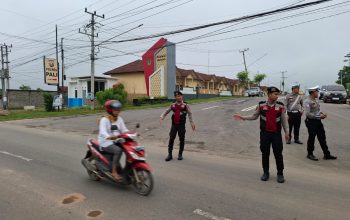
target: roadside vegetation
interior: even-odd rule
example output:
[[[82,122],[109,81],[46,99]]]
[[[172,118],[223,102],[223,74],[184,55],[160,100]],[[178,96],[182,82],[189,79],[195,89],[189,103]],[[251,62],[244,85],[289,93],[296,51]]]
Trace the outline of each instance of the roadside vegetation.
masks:
[[[71,117],[76,116],[96,114],[103,113],[104,111],[103,107],[100,104],[95,110],[91,110],[90,107],[64,109],[63,111],[46,111],[44,108],[32,110],[9,110],[8,115],[0,115],[0,121],[18,120],[27,119],[41,118],[54,117]],[[172,103],[167,101],[166,103],[156,104],[152,104],[137,106],[135,106],[130,103],[124,104],[124,111],[133,110],[137,110],[153,108],[157,108],[166,107]],[[216,101],[231,100],[237,97],[215,97],[213,98],[200,99],[184,100],[190,104],[195,104],[211,102]]]

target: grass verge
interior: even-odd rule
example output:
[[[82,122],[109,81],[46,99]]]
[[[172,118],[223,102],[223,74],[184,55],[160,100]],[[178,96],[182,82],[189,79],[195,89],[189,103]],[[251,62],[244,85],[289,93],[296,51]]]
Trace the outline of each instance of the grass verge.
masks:
[[[94,110],[90,110],[92,109],[86,107],[82,108],[74,108],[66,109],[63,111],[46,112],[44,109],[38,109],[29,111],[23,110],[10,110],[9,114],[0,116],[0,121],[20,120],[25,119],[43,118],[54,117],[74,116],[83,115],[96,114],[104,112],[104,111],[101,107]],[[126,104],[123,111],[132,110],[139,110],[144,109],[155,108],[166,107],[172,103],[170,102],[165,103],[148,105],[134,106],[131,104]],[[213,98],[201,99],[197,99],[185,100],[189,104],[196,104],[217,101],[231,100],[237,97],[215,97]]]

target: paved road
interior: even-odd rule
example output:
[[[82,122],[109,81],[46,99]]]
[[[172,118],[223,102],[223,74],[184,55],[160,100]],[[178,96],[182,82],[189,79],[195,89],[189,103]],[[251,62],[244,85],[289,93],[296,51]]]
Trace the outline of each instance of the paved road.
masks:
[[[287,145],[284,150],[286,183],[280,185],[275,181],[274,168],[272,158],[272,176],[269,182],[260,182],[260,154],[258,146],[258,121],[244,122],[231,120],[233,112],[251,115],[252,111],[241,111],[255,105],[260,98],[252,98],[209,103],[192,106],[198,130],[193,133],[188,127],[185,160],[165,163],[167,136],[170,124],[169,119],[160,127],[158,119],[163,109],[158,109],[124,112],[123,116],[129,128],[133,127],[136,122],[141,122],[141,131],[144,137],[141,141],[147,148],[150,163],[154,169],[155,189],[149,197],[141,197],[134,193],[131,188],[117,186],[106,181],[94,182],[89,180],[80,162],[85,150],[85,142],[88,137],[95,136],[98,116],[87,116],[75,118],[42,119],[0,123],[0,129],[0,219],[95,219],[88,216],[89,212],[101,213],[96,219],[349,219],[348,204],[350,204],[350,155],[348,134],[350,130],[350,106],[344,105],[322,104],[322,109],[330,115],[324,122],[331,151],[338,156],[340,160],[314,162],[305,159],[305,145]],[[307,137],[304,124],[302,130],[302,140],[306,142]],[[321,157],[321,151],[317,145],[315,154]]]

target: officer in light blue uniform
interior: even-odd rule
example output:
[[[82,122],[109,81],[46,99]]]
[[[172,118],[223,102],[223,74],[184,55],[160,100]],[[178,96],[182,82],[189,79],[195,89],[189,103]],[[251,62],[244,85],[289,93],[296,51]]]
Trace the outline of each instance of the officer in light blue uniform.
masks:
[[[324,154],[324,159],[329,160],[334,160],[338,158],[332,155],[328,149],[325,132],[323,124],[321,120],[327,118],[327,114],[321,112],[319,103],[318,103],[317,99],[319,95],[319,86],[308,89],[309,93],[308,98],[304,102],[304,108],[306,116],[305,124],[308,130],[309,137],[307,143],[307,152],[308,150],[307,158],[314,161],[318,161],[318,158],[314,156],[313,152],[314,150],[315,137],[317,136],[323,152]]]

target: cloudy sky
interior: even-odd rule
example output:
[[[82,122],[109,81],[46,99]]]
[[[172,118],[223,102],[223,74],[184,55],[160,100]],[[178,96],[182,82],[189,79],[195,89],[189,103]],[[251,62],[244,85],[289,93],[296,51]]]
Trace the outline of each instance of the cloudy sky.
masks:
[[[89,23],[91,16],[83,11],[86,6],[89,11],[95,11],[99,15],[105,14],[105,19],[97,18],[98,26],[96,44],[103,42],[97,49],[96,75],[100,75],[104,72],[138,59],[158,38],[126,43],[104,42],[110,39],[117,41],[216,22],[232,19],[314,1],[290,0],[163,0],[49,0],[2,0],[0,7],[1,16],[0,23],[0,42],[12,46],[9,56],[10,64],[11,88],[17,88],[23,84],[28,85],[33,89],[39,88],[55,90],[54,86],[44,85],[42,61],[42,56],[55,57],[55,25],[58,24],[58,38],[64,42],[66,73],[67,77],[90,75],[90,41],[87,35],[78,33],[78,29],[84,30],[85,25]],[[265,73],[268,77],[263,81],[264,85],[280,86],[282,71],[286,71],[286,90],[297,81],[303,89],[310,86],[335,83],[338,71],[345,65],[344,56],[350,52],[350,1],[334,0],[319,5],[259,18],[227,24],[181,34],[165,36],[168,40],[177,44],[177,66],[186,69],[194,69],[201,72],[236,78],[236,74],[244,69],[242,54],[240,50],[247,48],[246,58],[249,74],[252,79],[256,73]],[[144,26],[136,28],[140,23]]]

